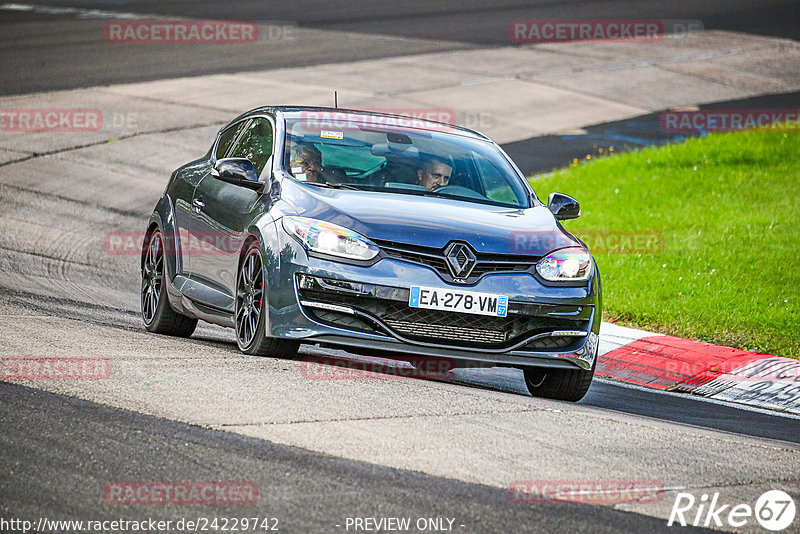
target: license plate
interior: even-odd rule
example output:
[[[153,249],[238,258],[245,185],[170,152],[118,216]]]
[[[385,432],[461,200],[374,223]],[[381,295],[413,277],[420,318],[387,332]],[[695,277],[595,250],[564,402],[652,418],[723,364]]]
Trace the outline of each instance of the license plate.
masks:
[[[508,299],[507,295],[492,294],[459,290],[414,286],[410,287],[409,307],[424,308],[492,316],[507,317]]]

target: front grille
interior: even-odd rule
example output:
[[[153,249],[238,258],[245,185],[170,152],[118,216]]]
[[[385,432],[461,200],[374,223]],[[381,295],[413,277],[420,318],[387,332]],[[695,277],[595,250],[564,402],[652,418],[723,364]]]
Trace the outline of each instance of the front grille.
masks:
[[[448,282],[452,282],[453,278],[444,254],[445,249],[441,249],[373,239],[374,243],[378,245],[388,257],[429,267],[436,271],[442,279]],[[467,280],[470,284],[478,281],[482,276],[492,273],[503,273],[528,272],[533,273],[536,263],[542,258],[538,256],[522,256],[511,254],[488,254],[475,252],[476,262]]]
[[[506,317],[496,317],[408,307],[407,300],[396,300],[360,295],[346,294],[330,289],[322,290],[318,289],[300,289],[301,300],[345,306],[362,313],[365,316],[355,316],[340,312],[308,308],[308,312],[323,322],[359,331],[383,333],[421,342],[462,347],[502,348],[514,345],[529,337],[559,330],[588,330],[588,319],[584,316],[574,318],[552,317],[544,315],[528,315],[510,314]],[[579,337],[564,336],[555,338],[545,337],[529,342],[524,348],[531,350],[561,350],[583,340]]]
[[[441,274],[449,275],[446,261],[443,256],[438,256],[434,254],[414,252],[415,251],[381,247],[388,257],[404,261],[424,265],[432,268],[436,271]]]
[[[411,338],[415,338],[420,337],[424,338],[449,340],[456,341],[464,341],[479,344],[499,344],[506,341],[506,333],[502,331],[496,331],[484,329],[454,326],[453,325],[445,326],[420,322],[402,321],[387,319],[384,322],[397,332]]]

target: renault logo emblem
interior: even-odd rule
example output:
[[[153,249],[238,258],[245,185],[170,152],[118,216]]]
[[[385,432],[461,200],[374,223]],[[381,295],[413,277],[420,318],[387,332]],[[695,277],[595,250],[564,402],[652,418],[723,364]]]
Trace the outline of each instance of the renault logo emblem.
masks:
[[[445,251],[445,256],[451,275],[455,278],[467,278],[474,268],[476,261],[476,256],[468,246],[463,243],[455,242],[448,245]]]

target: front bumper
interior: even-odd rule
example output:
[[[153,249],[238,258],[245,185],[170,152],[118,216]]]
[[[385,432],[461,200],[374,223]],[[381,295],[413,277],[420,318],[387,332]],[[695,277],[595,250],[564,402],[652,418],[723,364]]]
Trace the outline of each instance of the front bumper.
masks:
[[[430,268],[393,259],[384,259],[371,266],[350,265],[307,256],[303,247],[287,236],[282,248],[291,247],[292,253],[282,253],[280,257],[290,259],[269,273],[276,278],[270,285],[270,331],[273,336],[371,351],[388,351],[408,355],[447,358],[484,365],[539,366],[590,369],[596,357],[599,331],[598,294],[594,280],[586,287],[545,287],[528,273],[488,275],[472,286],[460,288],[509,296],[508,316],[503,318],[408,308],[408,288],[412,285],[451,288]]]

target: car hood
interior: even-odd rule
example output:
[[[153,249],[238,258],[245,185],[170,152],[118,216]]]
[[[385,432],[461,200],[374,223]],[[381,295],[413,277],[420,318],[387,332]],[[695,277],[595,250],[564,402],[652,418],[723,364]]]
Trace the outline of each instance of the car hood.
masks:
[[[581,246],[580,242],[558,225],[551,212],[544,206],[519,209],[440,198],[388,193],[317,188],[291,183],[284,188],[283,198],[294,207],[298,215],[322,220],[340,225],[355,231],[371,239],[441,248],[455,240],[466,242],[477,252],[493,254],[517,254],[541,256],[555,249],[571,246]]]

